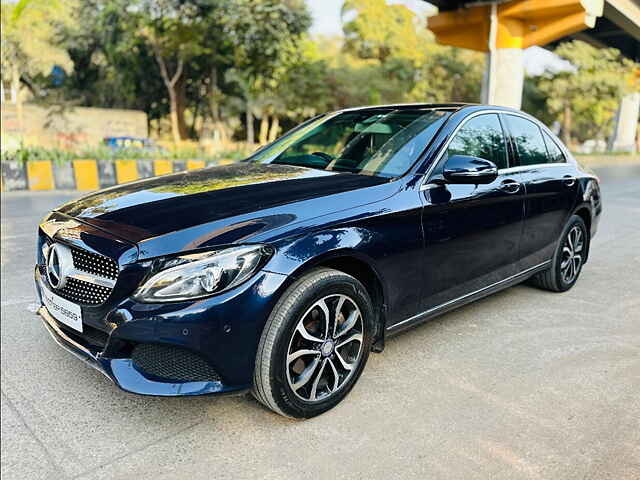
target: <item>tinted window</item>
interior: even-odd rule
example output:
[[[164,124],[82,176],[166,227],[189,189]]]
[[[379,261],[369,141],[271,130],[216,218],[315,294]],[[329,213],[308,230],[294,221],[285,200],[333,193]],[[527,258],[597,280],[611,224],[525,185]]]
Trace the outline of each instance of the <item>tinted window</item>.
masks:
[[[465,123],[455,136],[449,145],[447,152],[448,156],[457,155],[467,155],[481,158],[492,161],[500,168],[507,168],[507,164],[506,147],[503,133],[500,122],[496,114],[487,114],[475,117]]]
[[[395,177],[404,174],[413,164],[451,113],[428,109],[386,109],[360,110],[329,115],[315,120],[290,133],[254,155],[250,160],[255,162],[285,164],[325,170],[339,171],[387,177]]]
[[[549,161],[552,163],[562,163],[566,162],[564,155],[558,146],[548,134],[544,132],[544,138],[549,156]]]
[[[539,127],[534,123],[521,117],[510,115],[506,115],[509,129],[515,141],[519,159],[520,165],[526,165],[543,164],[548,162],[546,147]]]

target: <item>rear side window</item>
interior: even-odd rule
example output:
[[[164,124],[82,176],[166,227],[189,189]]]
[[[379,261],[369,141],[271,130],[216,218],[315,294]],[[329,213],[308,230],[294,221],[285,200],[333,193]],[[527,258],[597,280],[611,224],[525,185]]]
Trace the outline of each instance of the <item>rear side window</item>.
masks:
[[[457,155],[465,155],[477,157],[489,160],[496,164],[499,169],[503,169],[508,167],[507,163],[506,146],[501,124],[496,114],[484,114],[473,118],[466,122],[454,137],[449,145],[447,152],[448,156]]]
[[[549,157],[549,163],[565,163],[566,160],[564,155],[558,146],[552,138],[545,132],[543,134]]]
[[[534,123],[522,117],[511,115],[505,115],[512,136],[515,142],[520,165],[531,165],[548,163],[547,150],[539,127]]]

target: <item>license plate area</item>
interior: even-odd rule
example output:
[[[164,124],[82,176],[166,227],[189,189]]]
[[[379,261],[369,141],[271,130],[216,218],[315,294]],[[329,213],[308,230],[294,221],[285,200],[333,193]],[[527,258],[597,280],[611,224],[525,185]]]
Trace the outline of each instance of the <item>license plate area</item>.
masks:
[[[81,333],[83,332],[82,312],[80,306],[69,301],[54,293],[50,290],[41,282],[40,283],[41,291],[43,302],[49,313],[58,321]]]

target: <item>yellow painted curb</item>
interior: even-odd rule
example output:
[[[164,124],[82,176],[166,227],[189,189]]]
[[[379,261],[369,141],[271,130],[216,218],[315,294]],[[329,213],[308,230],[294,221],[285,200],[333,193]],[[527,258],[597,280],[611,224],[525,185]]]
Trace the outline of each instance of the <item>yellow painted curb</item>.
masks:
[[[170,160],[153,160],[154,171],[154,175],[157,176],[172,173],[173,169],[173,162]]]
[[[91,191],[99,189],[99,178],[96,160],[86,159],[82,159],[78,160],[73,160],[73,167],[76,186],[76,190]]]
[[[219,161],[218,165],[229,165],[235,163],[235,161],[233,160],[228,159],[224,159]]]
[[[27,162],[27,174],[29,189],[32,190],[50,190],[54,189],[54,181],[52,165],[50,161],[43,160],[41,161],[33,161]]]
[[[116,179],[118,184],[124,183],[136,180],[138,179],[137,164],[136,160],[116,160],[115,164],[116,168]]]
[[[205,163],[204,160],[188,160],[187,163],[187,170],[192,170],[196,169],[203,168],[205,167]]]

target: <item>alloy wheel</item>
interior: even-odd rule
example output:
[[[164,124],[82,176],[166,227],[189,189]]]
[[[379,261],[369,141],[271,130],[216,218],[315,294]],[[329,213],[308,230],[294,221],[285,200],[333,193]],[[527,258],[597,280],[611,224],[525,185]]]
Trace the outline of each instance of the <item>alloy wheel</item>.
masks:
[[[363,335],[363,320],[361,312],[354,300],[343,294],[331,294],[317,301],[306,311],[297,324],[288,347],[286,361],[287,378],[289,386],[296,396],[305,402],[317,402],[325,400],[341,389],[355,372],[362,357]]]
[[[576,278],[579,273],[583,260],[583,253],[585,236],[582,228],[578,225],[574,225],[568,233],[563,244],[560,268],[562,279],[566,284],[571,284]]]

